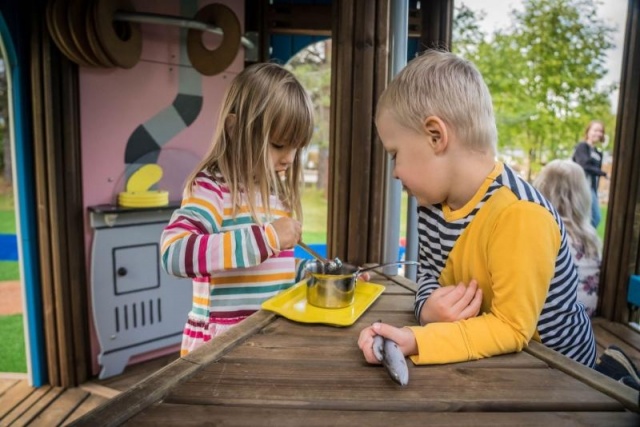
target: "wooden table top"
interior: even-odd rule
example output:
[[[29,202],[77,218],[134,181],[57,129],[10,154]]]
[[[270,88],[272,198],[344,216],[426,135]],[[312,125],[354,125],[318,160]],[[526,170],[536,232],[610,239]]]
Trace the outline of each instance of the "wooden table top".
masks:
[[[384,284],[386,289],[376,302],[350,327],[337,327],[315,324],[300,324],[266,311],[259,311],[226,334],[219,336],[188,356],[177,360],[120,395],[76,421],[75,425],[233,425],[315,426],[338,425],[386,426],[391,425],[510,425],[594,425],[639,426],[638,393],[533,341],[524,352],[457,364],[417,366],[408,361],[410,377],[408,386],[402,387],[393,382],[382,366],[367,365],[357,345],[357,337],[362,328],[378,319],[396,325],[416,324],[412,312],[415,284],[403,278],[383,278],[376,275],[371,281]]]

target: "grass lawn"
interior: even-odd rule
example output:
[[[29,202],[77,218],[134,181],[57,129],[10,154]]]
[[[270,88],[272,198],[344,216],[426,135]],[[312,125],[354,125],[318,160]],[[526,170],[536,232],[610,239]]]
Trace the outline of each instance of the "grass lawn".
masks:
[[[0,372],[19,373],[27,373],[25,346],[23,327],[23,316],[19,314],[14,315],[0,316]],[[0,217],[0,233],[5,234],[15,234],[16,230],[15,213],[13,199],[13,192],[6,186],[4,182],[0,182]],[[18,262],[12,261],[0,261],[0,282],[4,281],[19,280],[19,266]]]
[[[0,316],[0,342],[3,342],[0,346],[0,372],[19,373],[27,373],[25,346],[23,330],[23,317],[20,313],[15,315]]]
[[[15,212],[12,210],[0,210],[0,234],[16,234],[16,229]]]
[[[0,234],[16,234],[16,223],[12,191],[0,191]],[[0,261],[0,281],[6,281],[19,280],[19,266],[17,261]],[[0,190],[6,187],[3,182],[0,182]]]
[[[5,281],[14,281],[20,279],[19,269],[19,265],[17,261],[0,261],[0,282]]]
[[[326,243],[327,239],[327,225],[328,205],[327,200],[324,196],[322,191],[312,187],[307,187],[302,191],[303,221],[304,222],[302,240],[306,243]]]

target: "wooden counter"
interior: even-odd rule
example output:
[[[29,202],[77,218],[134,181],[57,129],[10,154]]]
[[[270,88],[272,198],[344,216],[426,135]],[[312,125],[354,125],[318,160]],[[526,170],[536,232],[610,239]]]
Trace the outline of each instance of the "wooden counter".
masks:
[[[409,386],[401,387],[391,380],[383,367],[366,364],[356,343],[359,330],[378,319],[396,325],[415,324],[412,309],[415,285],[403,278],[381,278],[377,276],[370,281],[384,284],[386,288],[383,294],[353,326],[344,328],[296,323],[269,312],[259,311],[226,334],[218,337],[184,358],[177,360],[102,406],[80,418],[72,425],[175,425],[320,426],[459,425],[542,425],[546,426],[573,425],[639,426],[640,422],[637,392],[568,359],[533,341],[524,352],[464,363],[432,366],[414,366],[409,362],[410,377]]]

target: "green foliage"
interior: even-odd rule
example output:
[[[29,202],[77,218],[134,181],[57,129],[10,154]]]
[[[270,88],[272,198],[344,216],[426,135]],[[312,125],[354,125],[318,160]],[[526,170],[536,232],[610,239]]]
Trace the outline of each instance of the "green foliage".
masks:
[[[23,315],[18,315],[0,316],[0,341],[3,345],[0,345],[0,372],[19,373],[27,373],[25,344],[23,328]]]
[[[330,43],[324,42],[318,42],[302,50],[290,60],[287,66],[299,80],[308,92],[314,104],[315,122],[315,130],[312,139],[312,144],[322,147],[328,147],[329,143],[329,127],[330,107],[331,85],[331,69],[330,58],[328,54]]]
[[[609,132],[614,129],[615,119],[611,111],[610,96],[615,86],[603,86],[601,82],[607,71],[605,65],[607,49],[612,47],[613,28],[607,26],[596,15],[599,2],[595,0],[523,0],[523,10],[511,11],[512,23],[509,28],[496,30],[492,35],[483,35],[476,22],[483,17],[463,5],[457,8],[453,34],[459,34],[460,39],[454,39],[454,50],[474,62],[482,73],[492,94],[499,136],[500,152],[518,153],[530,166],[530,175],[551,159],[569,157],[575,144],[580,140],[589,121],[595,119],[603,120]]]

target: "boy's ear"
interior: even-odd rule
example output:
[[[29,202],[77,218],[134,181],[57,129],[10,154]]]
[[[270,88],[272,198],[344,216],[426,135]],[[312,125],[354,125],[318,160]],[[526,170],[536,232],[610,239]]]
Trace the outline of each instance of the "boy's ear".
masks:
[[[231,113],[226,117],[225,122],[225,130],[228,135],[234,135],[235,129],[236,129],[237,117],[235,114]]]
[[[428,116],[423,123],[423,127],[429,143],[436,154],[443,152],[446,148],[448,144],[448,133],[446,125],[438,116]]]

